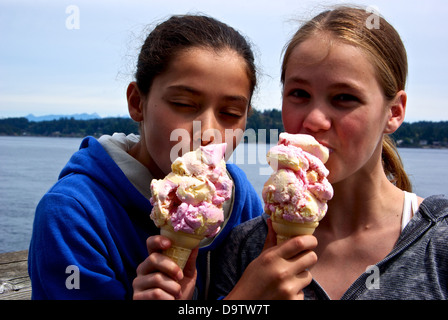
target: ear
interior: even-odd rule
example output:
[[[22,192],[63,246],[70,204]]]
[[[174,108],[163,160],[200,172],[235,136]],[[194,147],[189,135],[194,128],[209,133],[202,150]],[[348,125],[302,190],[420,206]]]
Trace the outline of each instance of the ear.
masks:
[[[128,111],[130,115],[130,116],[134,121],[139,122],[143,121],[143,109],[144,99],[136,83],[137,82],[132,82],[128,85],[127,92]]]
[[[400,127],[404,120],[405,116],[406,105],[407,99],[407,95],[404,90],[399,91],[395,97],[390,103],[388,107],[389,111],[387,122],[385,128],[384,133],[389,134],[393,133]]]

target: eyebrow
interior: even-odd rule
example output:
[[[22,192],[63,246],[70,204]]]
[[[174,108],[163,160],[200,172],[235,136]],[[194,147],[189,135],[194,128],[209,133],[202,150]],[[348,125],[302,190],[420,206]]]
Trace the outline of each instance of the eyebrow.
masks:
[[[296,76],[294,77],[293,77],[286,79],[285,84],[285,85],[292,82],[292,83],[296,83],[308,85],[311,83],[309,82],[308,81],[303,79]]]
[[[362,87],[359,86],[356,82],[352,81],[345,81],[341,82],[338,82],[334,83],[329,86],[330,89],[349,89],[356,90],[362,92]],[[312,85],[309,81],[296,76],[296,77],[289,78],[285,83],[285,85],[289,83],[294,83],[306,85]]]
[[[193,95],[199,96],[200,94],[201,93],[197,90],[188,86],[182,85],[174,85],[169,87],[168,86],[168,90],[173,91],[180,91],[187,92]]]
[[[245,105],[249,104],[249,100],[246,97],[242,96],[226,96],[223,98],[227,101],[234,102],[240,102],[245,104]]]
[[[348,89],[355,90],[359,92],[363,92],[363,89],[359,85],[354,82],[340,82],[333,84],[329,87],[331,88],[340,89]]]
[[[174,85],[169,87],[168,86],[168,90],[173,91],[186,92],[195,96],[198,96],[202,95],[200,91],[188,86],[182,85]],[[224,100],[229,101],[241,102],[245,104],[249,104],[249,100],[245,96],[237,95],[226,95],[228,96],[224,96]]]

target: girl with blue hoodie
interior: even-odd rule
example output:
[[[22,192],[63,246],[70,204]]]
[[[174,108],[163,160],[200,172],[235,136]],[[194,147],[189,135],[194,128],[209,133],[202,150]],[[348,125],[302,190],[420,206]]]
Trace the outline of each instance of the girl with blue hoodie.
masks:
[[[247,41],[234,29],[210,17],[188,15],[174,16],[157,26],[148,36],[142,47],[137,64],[136,81],[129,84],[127,91],[128,108],[131,118],[140,124],[140,136],[116,134],[99,138],[87,137],[63,169],[57,182],[43,197],[37,206],[29,255],[29,273],[31,278],[33,299],[138,299],[206,298],[210,268],[216,249],[222,245],[230,231],[237,225],[261,214],[263,209],[260,199],[242,171],[234,165],[228,163],[227,170],[234,183],[232,197],[225,205],[225,220],[220,234],[201,244],[201,248],[193,252],[183,271],[170,259],[161,255],[160,251],[170,246],[169,240],[161,236],[149,216],[152,208],[150,200],[150,180],[162,178],[171,171],[171,162],[184,151],[192,150],[194,146],[223,142],[223,136],[232,152],[238,144],[245,126],[256,82],[256,73],[253,54]]]

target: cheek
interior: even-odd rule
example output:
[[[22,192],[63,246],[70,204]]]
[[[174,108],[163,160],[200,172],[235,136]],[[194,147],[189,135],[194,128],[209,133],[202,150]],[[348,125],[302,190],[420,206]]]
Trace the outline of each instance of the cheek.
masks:
[[[334,183],[342,180],[365,168],[368,172],[372,170],[372,165],[377,162],[377,157],[375,155],[379,142],[381,145],[381,137],[377,137],[375,130],[370,130],[358,124],[354,125],[350,125],[346,124],[345,126],[341,124],[337,133],[337,138],[338,144],[335,152],[331,153],[326,166],[330,172],[329,179],[330,183]]]
[[[238,124],[232,128],[232,132],[234,133],[234,136],[232,140],[233,148],[235,149],[240,142],[243,137],[244,133],[245,133],[247,118],[243,118]],[[225,141],[229,144],[231,142]]]
[[[289,133],[296,133],[300,132],[301,123],[302,123],[304,115],[295,108],[290,106],[287,102],[283,101],[282,112],[282,120],[284,127],[285,131]]]
[[[156,166],[166,174],[170,171],[170,148],[168,148],[169,136],[164,133],[163,130],[159,130],[155,127],[150,127],[150,130],[145,130],[146,147],[150,156],[154,162]]]
[[[190,131],[184,128],[179,128],[179,124],[171,117],[161,110],[157,110],[157,107],[150,112],[146,113],[144,132],[146,143],[146,147],[150,156],[158,168],[159,167],[166,175],[171,171],[171,158],[177,158],[177,150],[188,149],[189,147],[189,143],[185,141],[190,139]],[[173,121],[166,121],[167,118]]]

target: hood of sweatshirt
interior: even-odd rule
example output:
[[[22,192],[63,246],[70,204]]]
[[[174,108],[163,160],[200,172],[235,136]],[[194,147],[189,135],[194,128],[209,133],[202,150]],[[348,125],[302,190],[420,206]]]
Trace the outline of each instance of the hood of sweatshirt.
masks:
[[[63,179],[68,176],[74,174],[81,174],[87,176],[106,189],[119,201],[133,219],[138,219],[140,223],[144,223],[148,227],[152,229],[156,229],[149,217],[152,207],[149,200],[139,192],[109,155],[99,142],[94,137],[86,137],[81,144],[78,152],[74,153],[60,174],[59,179]]]

